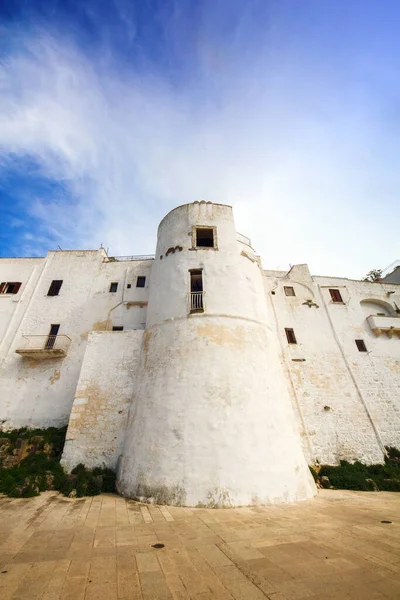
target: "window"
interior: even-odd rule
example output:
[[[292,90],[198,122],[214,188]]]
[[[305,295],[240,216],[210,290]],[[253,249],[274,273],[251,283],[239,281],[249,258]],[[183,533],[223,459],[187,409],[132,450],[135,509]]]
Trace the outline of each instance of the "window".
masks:
[[[145,287],[146,277],[144,276],[138,276],[137,278],[137,282],[136,287],[140,288],[144,288]]]
[[[360,339],[356,339],[355,342],[360,353],[361,352],[367,352],[367,349],[364,340]]]
[[[290,328],[285,328],[285,331],[288,343],[291,344],[297,344],[297,341],[294,332],[294,330]]]
[[[56,296],[58,295],[63,282],[63,280],[53,280],[49,288],[47,295],[50,296]]]
[[[112,329],[112,331],[123,331],[124,327],[122,326],[113,326]]]
[[[196,228],[196,247],[209,247],[214,248],[214,228],[209,228]]]
[[[333,303],[343,303],[343,300],[340,291],[337,289],[329,289],[329,290],[331,297]]]
[[[131,284],[129,284],[131,283],[127,284],[127,289],[131,289]]]
[[[112,282],[110,285],[109,291],[110,293],[114,293],[117,292],[118,286],[118,282]]]
[[[60,324],[52,324],[50,330],[48,337],[45,344],[45,348],[48,349],[53,349],[55,344],[58,332],[59,332]]]
[[[190,270],[190,304],[189,306],[190,312],[204,312],[203,295],[203,288],[202,269],[196,269],[194,270]]]
[[[284,286],[284,291],[286,296],[295,296],[295,292],[293,287],[289,286]]]
[[[0,293],[3,294],[17,294],[20,288],[21,284],[21,282],[2,282],[0,285]]]

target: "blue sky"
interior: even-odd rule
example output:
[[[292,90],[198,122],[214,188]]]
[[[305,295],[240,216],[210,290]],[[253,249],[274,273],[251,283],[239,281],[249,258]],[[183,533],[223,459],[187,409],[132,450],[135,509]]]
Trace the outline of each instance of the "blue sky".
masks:
[[[0,205],[1,211],[0,256],[37,256],[59,246],[64,249],[108,247],[113,255],[153,253],[158,222],[172,207],[201,198],[234,206],[237,229],[251,238],[267,269],[288,269],[290,264],[307,262],[314,274],[361,278],[369,269],[383,267],[400,257],[398,225],[400,218],[400,4],[393,0],[240,0],[85,0],[6,1],[0,9]]]

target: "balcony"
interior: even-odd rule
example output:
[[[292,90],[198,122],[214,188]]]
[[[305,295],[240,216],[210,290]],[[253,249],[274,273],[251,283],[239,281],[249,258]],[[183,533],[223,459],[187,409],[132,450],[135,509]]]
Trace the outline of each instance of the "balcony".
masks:
[[[23,335],[22,345],[14,351],[24,357],[33,358],[58,358],[66,356],[71,340],[67,335]]]
[[[193,313],[204,312],[205,308],[205,292],[201,291],[197,292],[188,292],[188,312]]]
[[[368,324],[377,337],[384,333],[390,338],[395,334],[400,338],[400,316],[389,316],[371,315],[367,317]]]

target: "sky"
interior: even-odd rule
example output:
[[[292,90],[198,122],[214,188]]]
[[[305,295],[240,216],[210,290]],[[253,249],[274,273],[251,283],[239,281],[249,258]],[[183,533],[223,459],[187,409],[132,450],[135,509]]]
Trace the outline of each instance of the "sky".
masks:
[[[361,278],[371,269],[383,268],[400,258],[400,2],[394,0],[120,0],[10,0],[0,3],[0,256],[44,256],[49,249],[95,249],[103,245],[111,255],[154,254],[158,222],[175,206],[201,199],[233,206],[237,230],[250,238],[266,269],[289,269],[291,264],[308,263],[313,274]]]

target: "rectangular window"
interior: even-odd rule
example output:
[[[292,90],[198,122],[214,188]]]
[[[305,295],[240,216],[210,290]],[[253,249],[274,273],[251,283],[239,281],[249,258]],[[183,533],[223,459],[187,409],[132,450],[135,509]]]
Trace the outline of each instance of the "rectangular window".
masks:
[[[196,228],[196,247],[214,247],[214,228]]]
[[[17,294],[21,286],[21,282],[2,282],[0,285],[0,294]]]
[[[288,343],[291,344],[297,344],[297,341],[294,332],[294,330],[290,328],[285,328],[285,331]]]
[[[367,349],[364,340],[360,339],[356,339],[355,342],[360,353],[361,352],[367,352]]]
[[[204,312],[203,295],[203,288],[202,269],[190,270],[190,312]]]
[[[50,296],[56,296],[58,295],[62,285],[63,281],[64,280],[53,280],[49,288],[47,295]]]
[[[113,326],[112,329],[112,331],[123,331],[124,327],[123,329],[123,326]]]
[[[138,276],[137,278],[137,282],[136,287],[140,288],[144,288],[145,287],[146,277],[144,276]]]
[[[50,330],[48,337],[45,344],[45,348],[48,349],[53,349],[55,344],[58,332],[59,332],[60,324],[52,324]]]
[[[331,297],[333,303],[343,303],[343,300],[340,291],[337,289],[329,289],[329,290]]]
[[[131,284],[129,284],[131,283],[127,284],[127,289],[131,289]]]
[[[295,296],[295,292],[293,287],[289,286],[284,286],[284,291],[286,296]]]
[[[118,286],[118,282],[112,282],[110,285],[109,292],[113,293],[117,292]]]

